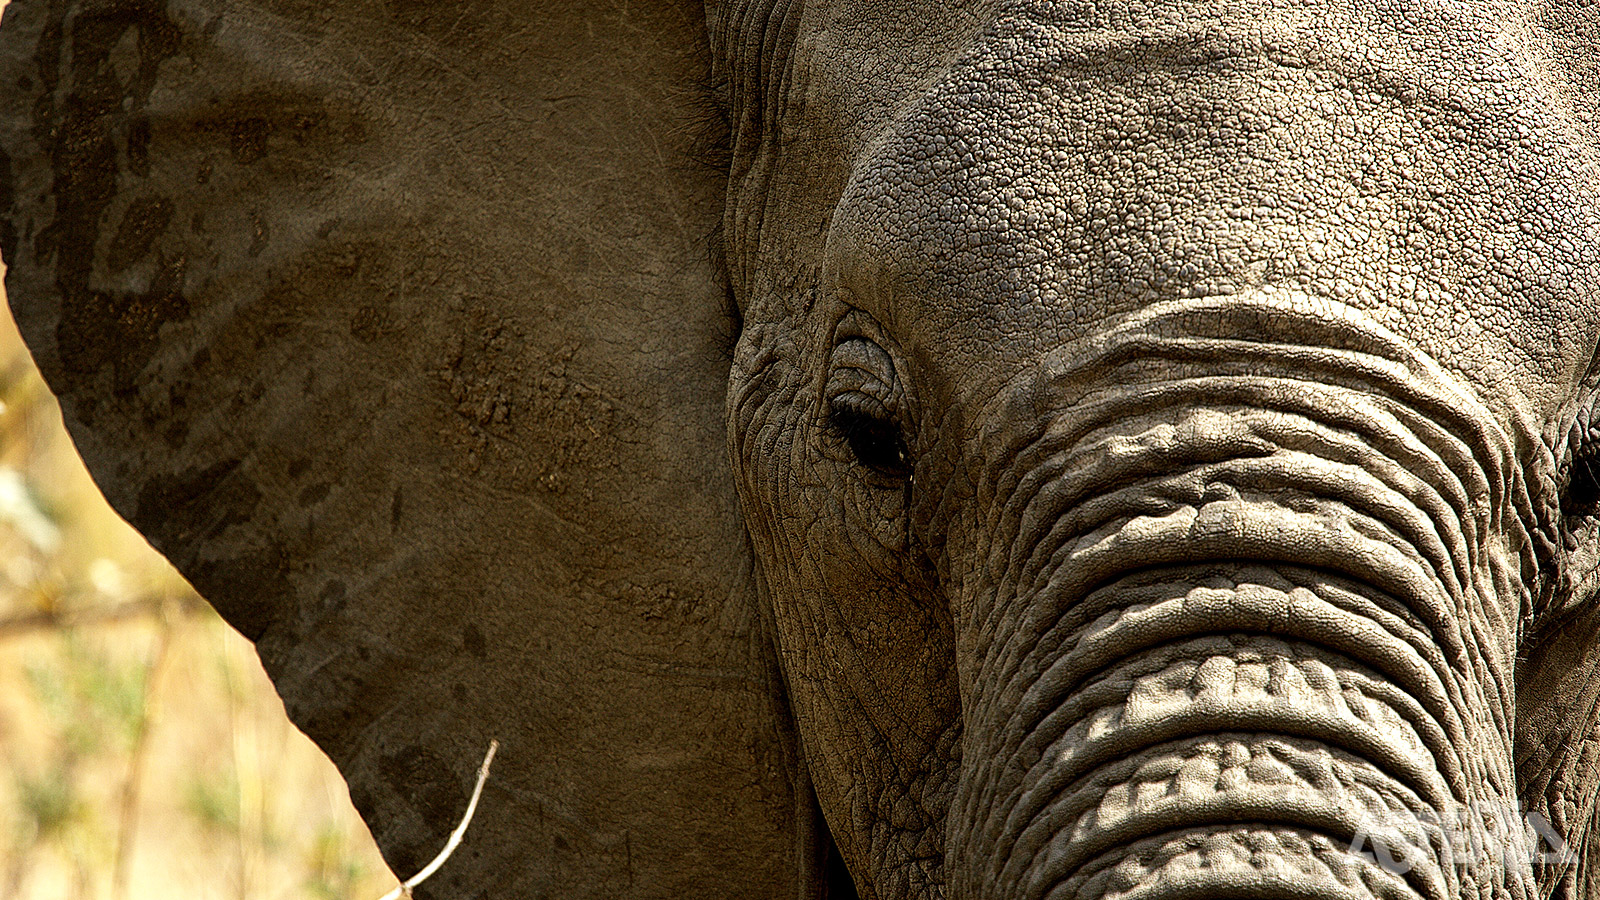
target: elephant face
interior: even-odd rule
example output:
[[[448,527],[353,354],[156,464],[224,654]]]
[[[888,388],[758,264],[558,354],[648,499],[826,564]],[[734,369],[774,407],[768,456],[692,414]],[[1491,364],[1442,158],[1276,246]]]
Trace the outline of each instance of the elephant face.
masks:
[[[740,22],[726,38],[731,70],[763,73],[732,92],[767,104],[741,132],[725,231],[745,321],[728,399],[732,457],[813,779],[842,854],[875,896],[1047,897],[1290,896],[1534,896],[1533,853],[1469,860],[1444,832],[1455,816],[1514,810],[1538,771],[1517,729],[1549,709],[1524,666],[1549,622],[1587,613],[1595,538],[1587,424],[1594,399],[1600,206],[1587,128],[1556,86],[1540,26],[1492,4],[1362,10],[1316,4],[978,4],[930,13],[925,4],[872,2],[790,12],[772,49],[773,22]],[[1360,833],[1406,821],[1439,825],[1389,847],[1404,866],[1359,859]]]
[[[0,239],[13,311],[107,497],[257,646],[294,720],[332,755],[395,869],[419,869],[455,824],[490,736],[504,748],[466,844],[417,896],[980,898],[1122,900],[1584,897],[1600,889],[1590,850],[1600,788],[1600,618],[1593,609],[1599,559],[1600,13],[1585,3],[1064,2],[500,2],[11,0],[0,28],[0,99]]]

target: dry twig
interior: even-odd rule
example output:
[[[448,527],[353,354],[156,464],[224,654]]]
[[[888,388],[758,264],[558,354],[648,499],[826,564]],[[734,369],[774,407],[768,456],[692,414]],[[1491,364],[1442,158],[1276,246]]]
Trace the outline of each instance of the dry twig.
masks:
[[[164,618],[157,636],[157,643],[145,672],[139,719],[120,799],[116,849],[114,857],[111,893],[112,900],[122,900],[126,892],[136,832],[135,821],[138,814],[140,789],[156,703],[155,690],[168,661],[173,629],[172,620]]]
[[[206,608],[205,602],[193,594],[174,598],[163,596],[151,596],[124,602],[38,610],[0,619],[0,639],[36,631],[64,629],[82,626],[106,624],[149,616],[154,617],[168,610],[177,615],[186,615],[198,613]]]
[[[462,820],[451,834],[445,847],[426,867],[392,891],[379,900],[410,900],[412,889],[436,872],[452,854],[459,845],[474,815],[494,757],[498,747],[498,741],[492,739],[478,773],[477,781]]]

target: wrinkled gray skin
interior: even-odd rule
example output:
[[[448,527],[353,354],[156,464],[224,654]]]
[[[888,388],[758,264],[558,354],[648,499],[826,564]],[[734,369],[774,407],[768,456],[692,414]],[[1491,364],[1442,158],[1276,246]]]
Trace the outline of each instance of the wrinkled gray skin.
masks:
[[[466,845],[419,895],[439,897],[844,897],[903,898],[1428,898],[1594,898],[1597,756],[1595,347],[1600,330],[1600,12],[1579,0],[1535,2],[824,2],[462,4],[14,0],[1,27],[0,240],[12,305],[86,459],[110,498],[258,648],[294,719],[332,755],[395,868],[415,870],[454,824],[489,736],[506,747]],[[1549,821],[1573,858],[1537,864],[1529,848],[1469,857],[1437,827],[1382,845],[1410,868],[1351,852],[1357,834],[1517,806]]]

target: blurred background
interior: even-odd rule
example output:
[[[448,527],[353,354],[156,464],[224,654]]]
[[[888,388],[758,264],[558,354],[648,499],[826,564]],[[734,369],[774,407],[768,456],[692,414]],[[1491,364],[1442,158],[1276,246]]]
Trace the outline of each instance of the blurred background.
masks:
[[[290,724],[249,643],[223,623],[137,534],[110,510],[86,474],[61,425],[59,413],[13,326],[8,308],[0,304],[0,900],[73,900],[169,897],[280,900],[299,898],[375,900],[395,885],[332,764]]]

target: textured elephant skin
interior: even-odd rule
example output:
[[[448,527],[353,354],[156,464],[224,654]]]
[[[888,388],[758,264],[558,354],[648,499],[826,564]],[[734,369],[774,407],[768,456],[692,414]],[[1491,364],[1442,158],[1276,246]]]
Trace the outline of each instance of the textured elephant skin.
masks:
[[[467,842],[419,897],[854,897],[882,900],[1580,900],[1600,895],[1600,617],[1600,366],[1600,7],[1583,0],[1110,2],[864,0],[421,4],[366,1],[12,0],[1,28],[0,239],[12,308],[106,496],[257,646],[295,721],[330,753],[396,870],[415,869],[455,824],[488,737],[506,746]]]

